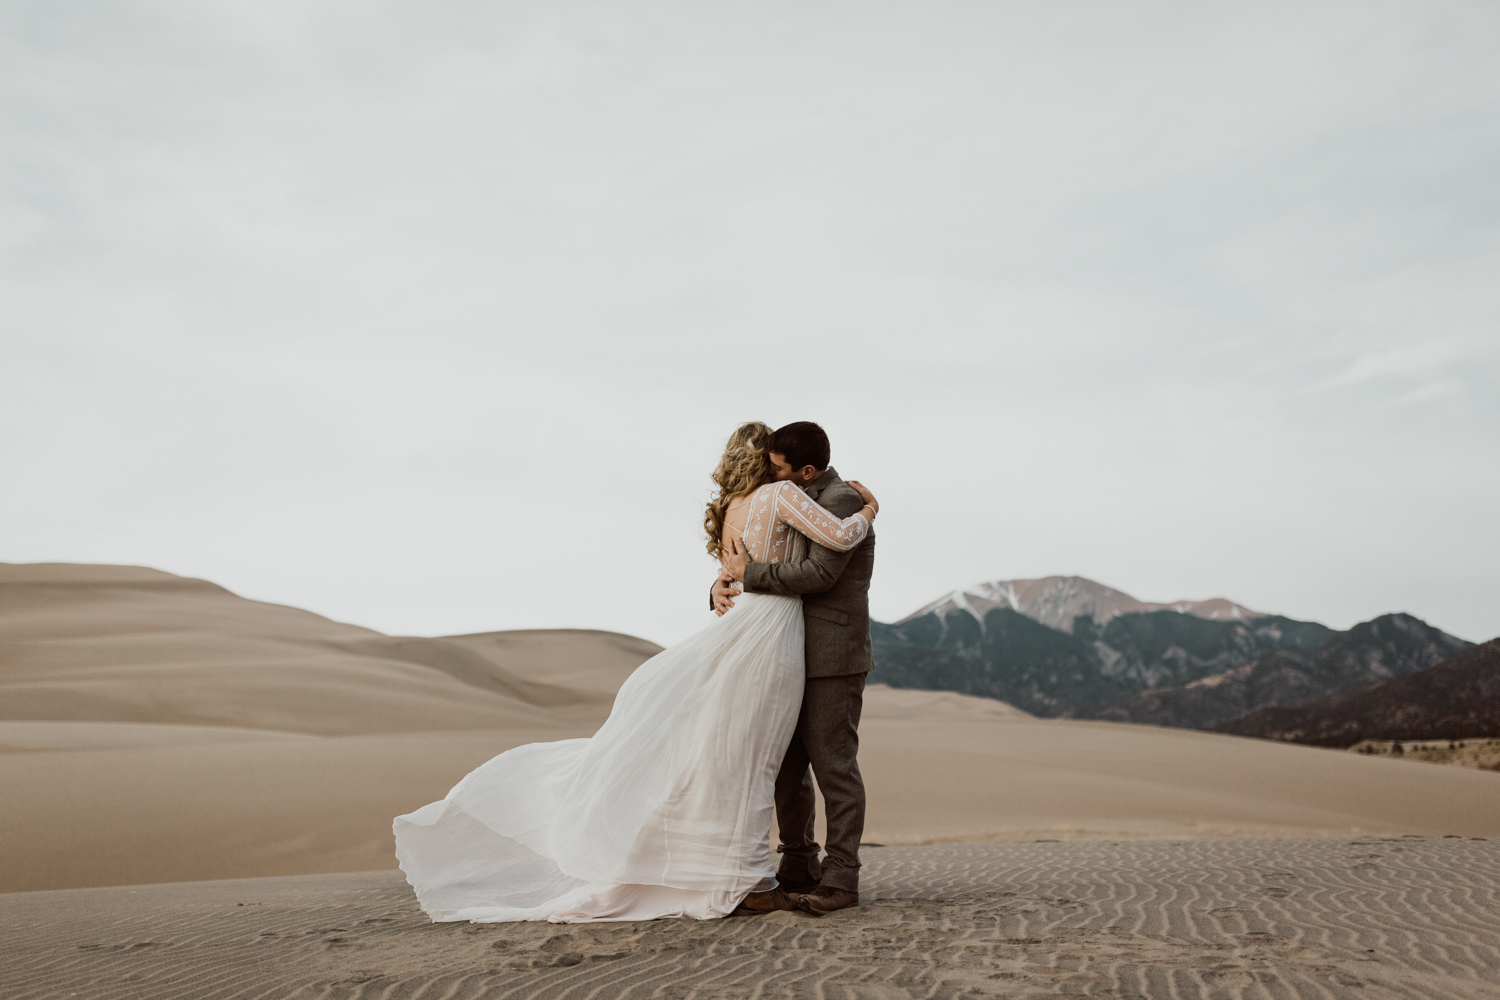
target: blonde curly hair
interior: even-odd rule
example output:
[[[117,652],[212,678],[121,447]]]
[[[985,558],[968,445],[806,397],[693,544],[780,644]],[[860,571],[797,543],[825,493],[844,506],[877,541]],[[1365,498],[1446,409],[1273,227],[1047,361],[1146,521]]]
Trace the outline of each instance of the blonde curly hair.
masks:
[[[728,508],[732,501],[748,495],[772,478],[768,449],[773,429],[763,422],[753,421],[741,424],[730,437],[718,465],[712,474],[712,479],[719,489],[706,507],[704,525],[708,538],[706,549],[713,558],[719,558]]]

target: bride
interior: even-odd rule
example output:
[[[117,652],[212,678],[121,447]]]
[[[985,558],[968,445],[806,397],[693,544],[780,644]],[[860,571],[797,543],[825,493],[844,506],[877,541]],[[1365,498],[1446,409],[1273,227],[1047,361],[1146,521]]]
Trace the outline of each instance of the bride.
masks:
[[[443,799],[394,820],[397,858],[423,909],[435,921],[579,921],[724,917],[752,896],[752,909],[788,908],[775,880],[769,849],[774,780],[796,724],[805,681],[802,601],[797,597],[747,593],[711,625],[641,664],[621,687],[606,723],[590,738],[524,745],[502,753],[465,776]],[[771,428],[753,421],[733,433],[713,478],[721,490],[706,514],[710,553],[720,554],[738,537],[756,562],[781,563],[802,557],[809,539],[844,552],[862,542],[878,509],[874,496],[852,480],[867,505],[849,518],[838,519],[789,481],[775,481],[767,452]]]

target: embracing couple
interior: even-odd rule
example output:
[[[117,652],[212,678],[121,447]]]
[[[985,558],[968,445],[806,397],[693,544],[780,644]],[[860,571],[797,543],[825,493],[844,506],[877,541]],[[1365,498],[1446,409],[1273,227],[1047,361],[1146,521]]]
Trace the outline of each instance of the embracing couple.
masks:
[[[867,594],[873,567],[876,500],[859,482],[841,480],[831,465],[828,436],[815,423],[799,422],[775,430],[755,421],[733,433],[713,478],[720,489],[705,514],[709,550],[722,564],[712,591],[713,624],[641,664],[621,687],[608,719],[592,738],[517,746],[473,770],[441,800],[394,820],[397,857],[425,912],[435,921],[640,920],[664,917],[712,918],[793,908],[818,915],[858,903],[858,850],[864,822],[864,790],[855,757],[865,675],[871,668]],[[828,831],[826,858],[814,841],[814,774],[824,799]],[[780,864],[773,869],[769,840],[773,811],[780,831]]]

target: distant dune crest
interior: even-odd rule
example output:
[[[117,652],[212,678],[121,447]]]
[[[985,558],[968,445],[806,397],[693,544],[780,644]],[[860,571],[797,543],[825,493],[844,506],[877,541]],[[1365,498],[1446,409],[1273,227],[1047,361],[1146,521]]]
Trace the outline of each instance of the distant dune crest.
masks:
[[[974,616],[983,629],[985,615],[994,608],[1008,608],[1045,625],[1071,634],[1077,617],[1089,614],[1099,627],[1121,614],[1173,611],[1206,619],[1238,621],[1266,617],[1265,613],[1252,610],[1227,599],[1184,600],[1167,603],[1143,602],[1124,592],[1083,577],[1071,576],[1053,576],[1036,579],[989,581],[950,593],[901,620],[898,625],[931,613],[944,616],[953,611],[965,611]]]

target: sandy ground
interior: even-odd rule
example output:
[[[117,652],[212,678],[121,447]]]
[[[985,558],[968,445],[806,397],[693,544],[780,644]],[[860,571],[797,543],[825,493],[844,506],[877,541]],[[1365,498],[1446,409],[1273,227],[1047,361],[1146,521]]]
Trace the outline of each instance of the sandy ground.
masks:
[[[575,925],[433,925],[420,913],[398,872],[378,872],[0,895],[0,995],[12,1000],[74,996],[113,1000],[272,998],[769,998],[868,1000],[1084,996],[1139,1000],[1327,998],[1470,1000],[1500,996],[1500,840],[1355,838],[1351,839],[1157,841],[955,845],[868,849],[862,905],[821,919],[794,913],[722,920]]]
[[[468,770],[511,745],[590,734],[604,718],[618,683],[659,647],[632,637],[600,632],[528,631],[432,639],[389,637],[298,610],[241,599],[211,584],[138,567],[0,566],[0,892],[392,868],[390,818],[440,797]],[[870,795],[867,842],[886,844],[1095,839],[1392,835],[1500,836],[1500,774],[1199,733],[1102,723],[1036,720],[1003,703],[946,693],[897,691],[875,685],[867,692],[861,759]]]

